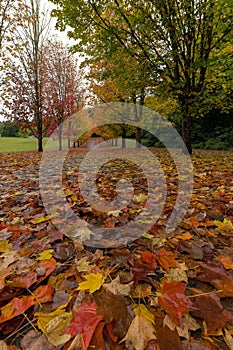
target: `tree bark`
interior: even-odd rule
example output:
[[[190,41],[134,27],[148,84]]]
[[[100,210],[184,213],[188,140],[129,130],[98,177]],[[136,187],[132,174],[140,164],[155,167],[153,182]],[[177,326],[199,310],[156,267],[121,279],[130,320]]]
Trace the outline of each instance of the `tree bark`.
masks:
[[[183,150],[185,154],[188,151],[189,154],[192,154],[191,134],[192,122],[192,118],[188,110],[186,111],[188,112],[183,115],[182,124],[182,137],[187,149],[187,151],[185,150]]]

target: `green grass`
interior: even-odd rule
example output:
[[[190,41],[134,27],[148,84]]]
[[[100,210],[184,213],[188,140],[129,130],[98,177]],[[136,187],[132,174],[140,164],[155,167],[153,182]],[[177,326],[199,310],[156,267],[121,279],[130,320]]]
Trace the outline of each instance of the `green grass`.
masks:
[[[36,138],[32,138],[14,137],[1,137],[0,140],[0,153],[13,152],[37,151],[37,147],[38,147]],[[58,141],[54,141],[52,148],[53,149],[58,149]],[[67,147],[67,142],[65,139],[63,142],[63,148]],[[44,147],[46,143],[48,139],[48,138],[43,138],[43,142]]]
[[[0,152],[13,152],[32,151],[36,151],[37,149],[37,139],[26,138],[16,137],[1,137],[0,140]]]

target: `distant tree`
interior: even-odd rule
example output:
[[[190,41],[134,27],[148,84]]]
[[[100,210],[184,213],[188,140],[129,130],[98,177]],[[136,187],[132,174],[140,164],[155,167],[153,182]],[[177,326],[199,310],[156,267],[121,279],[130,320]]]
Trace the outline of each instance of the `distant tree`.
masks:
[[[2,137],[14,137],[18,136],[19,130],[18,126],[14,123],[9,121],[5,121],[1,123],[0,128],[0,133]]]
[[[70,116],[79,110],[83,105],[83,99],[84,91],[82,87],[82,83],[83,75],[81,69],[78,69],[78,63],[73,54],[69,50],[69,48],[60,41],[49,41],[44,49],[44,60],[43,60],[45,76],[44,77],[43,95],[45,110],[44,119],[49,118],[52,122],[49,130],[50,134],[56,127],[58,131],[59,145],[59,150],[62,150],[62,142],[63,122]],[[69,133],[69,130],[64,130],[68,133]],[[68,136],[68,143],[70,142]]]
[[[45,41],[48,35],[49,19],[48,14],[45,9],[42,9],[40,0],[28,0],[28,8],[29,16],[27,21],[17,32],[17,43],[20,45],[27,41],[27,45],[23,46],[18,53],[18,60],[13,61],[7,73],[8,77],[7,81],[10,86],[8,86],[9,97],[7,103],[7,113],[9,118],[16,121],[22,129],[29,129],[34,136],[38,139],[38,151],[43,151],[42,140],[50,122],[47,118],[44,124],[43,115],[44,103],[43,98],[44,70],[43,59]]]

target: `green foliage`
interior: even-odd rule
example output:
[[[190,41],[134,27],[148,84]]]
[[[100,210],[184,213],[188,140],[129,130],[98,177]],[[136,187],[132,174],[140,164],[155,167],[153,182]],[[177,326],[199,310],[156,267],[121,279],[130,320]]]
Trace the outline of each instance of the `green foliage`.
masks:
[[[229,103],[232,103],[231,93],[232,79],[232,0],[218,0],[214,2],[210,0],[192,1],[182,0],[178,2],[174,0],[168,1],[145,2],[141,0],[131,1],[110,1],[102,0],[97,2],[82,0],[73,1],[63,0],[50,0],[59,7],[53,12],[58,19],[58,27],[64,30],[66,26],[70,26],[69,35],[78,41],[75,50],[83,52],[96,61],[100,61],[105,57],[108,61],[117,65],[118,79],[121,69],[126,67],[122,82],[117,79],[118,85],[122,88],[131,87],[137,84],[137,77],[134,73],[136,66],[143,68],[144,77],[140,79],[147,82],[145,86],[159,90],[161,94],[169,95],[175,99],[179,107],[177,111],[183,121],[182,126],[183,139],[191,153],[191,123],[193,118],[200,114],[204,115],[213,108],[229,108]],[[122,58],[122,52],[124,57],[132,57],[136,60],[137,64],[126,65]]]
[[[15,137],[19,135],[19,128],[15,123],[8,121],[3,121],[5,122],[0,122],[0,133],[2,137]]]

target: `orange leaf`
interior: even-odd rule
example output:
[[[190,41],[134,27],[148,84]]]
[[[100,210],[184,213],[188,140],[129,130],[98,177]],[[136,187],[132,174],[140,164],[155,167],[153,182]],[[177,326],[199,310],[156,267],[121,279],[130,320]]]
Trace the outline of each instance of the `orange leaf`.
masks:
[[[5,322],[23,313],[32,306],[35,305],[35,301],[33,296],[24,296],[21,298],[13,298],[11,302],[4,306],[0,309],[1,313],[0,319],[0,323]]]
[[[33,295],[38,303],[45,303],[51,301],[52,301],[53,297],[54,288],[50,285],[44,285],[46,286],[41,286],[36,289],[33,293]]]
[[[176,255],[169,251],[166,251],[163,247],[158,253],[156,257],[157,260],[160,265],[166,270],[167,270],[171,267],[177,267],[179,266],[177,261],[175,261]]]
[[[156,269],[157,266],[156,255],[150,252],[150,251],[146,251],[144,252],[140,255],[142,262],[143,262],[149,265],[152,269]]]
[[[183,312],[187,312],[191,309],[193,309],[193,304],[184,294],[186,287],[186,283],[184,282],[179,282],[176,281],[172,282],[163,282],[162,287],[162,295],[158,297],[158,301],[160,305],[164,308],[178,326],[181,327],[183,326],[182,315]]]

